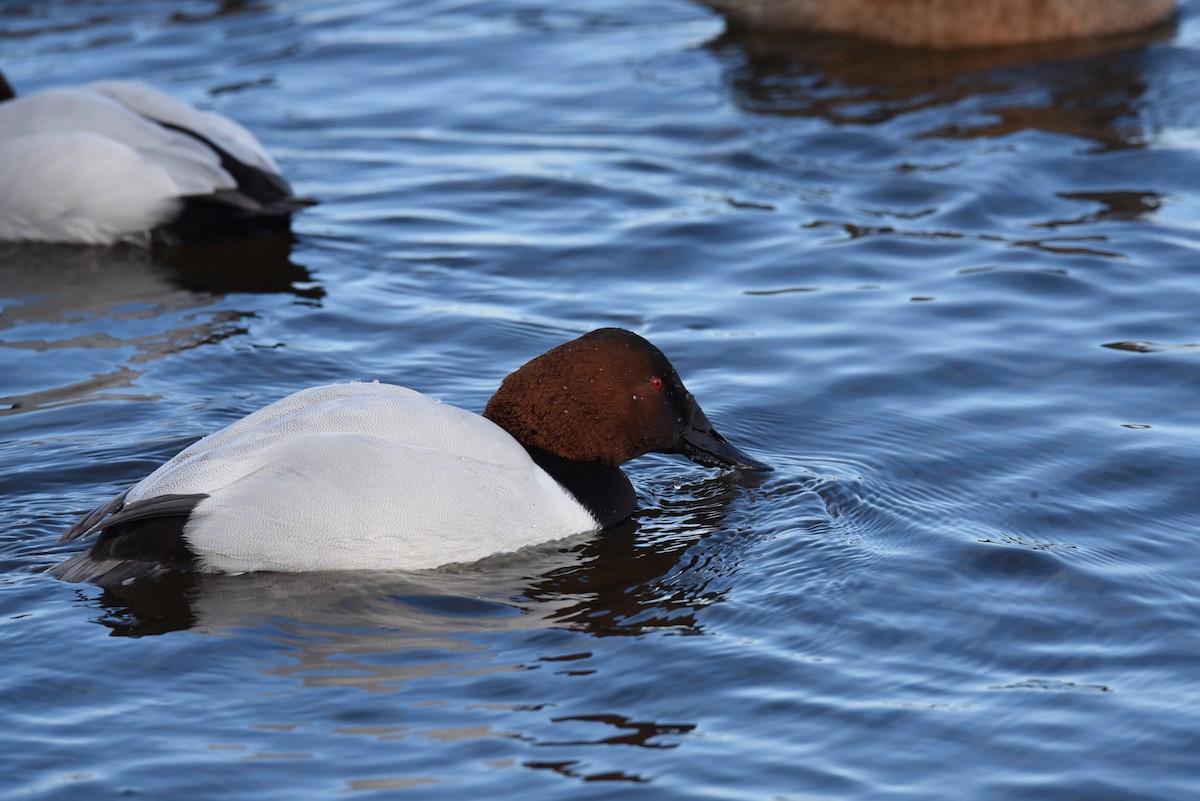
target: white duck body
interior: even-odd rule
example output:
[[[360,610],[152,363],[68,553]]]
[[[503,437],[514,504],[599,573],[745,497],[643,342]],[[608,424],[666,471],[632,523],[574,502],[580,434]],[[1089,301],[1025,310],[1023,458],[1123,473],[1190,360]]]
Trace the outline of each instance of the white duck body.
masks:
[[[236,121],[213,112],[202,112],[185,103],[151,87],[132,81],[107,80],[89,83],[85,89],[101,94],[142,117],[195,132],[211,140],[242,162],[276,174],[280,172],[278,165],[261,143],[250,131]]]
[[[68,541],[97,535],[90,549],[70,557],[51,569],[60,578],[112,586],[177,570],[218,572],[356,570],[415,570],[465,562],[615,525],[636,512],[638,495],[619,465],[651,452],[679,454],[703,466],[763,470],[770,467],[740,452],[715,429],[664,354],[636,333],[603,327],[551,349],[506,376],[480,416],[399,387],[376,383],[316,387],[289,396],[190,446],[138,484],[83,516],[60,539]]]
[[[165,495],[205,494],[184,526],[184,540],[198,559],[197,569],[214,572],[346,570],[351,569],[415,570],[462,562],[600,528],[594,517],[533,460],[511,435],[485,418],[402,387],[377,383],[354,383],[310,388],[286,397],[193,444],[132,488],[125,499],[128,504]]]
[[[152,88],[128,81],[103,81],[76,88],[54,89],[0,102],[0,240],[106,245],[124,242],[147,243],[152,232],[176,220],[188,198],[216,198],[242,216],[289,213],[293,208],[265,208],[273,202],[291,197],[291,191],[270,155],[252,134],[240,125],[219,115],[199,111]],[[201,137],[262,175],[275,187],[269,196],[248,197],[218,151],[197,137]],[[194,134],[173,130],[165,125],[186,129]]]

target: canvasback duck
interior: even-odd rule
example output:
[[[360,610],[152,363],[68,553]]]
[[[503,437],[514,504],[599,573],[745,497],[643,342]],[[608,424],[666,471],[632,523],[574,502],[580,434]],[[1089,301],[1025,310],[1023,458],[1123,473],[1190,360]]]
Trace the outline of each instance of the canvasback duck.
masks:
[[[677,453],[705,466],[770,469],[733,447],[716,431],[663,353],[636,333],[604,327],[552,349],[507,376],[480,416],[402,387],[379,383],[354,383],[308,388],[275,402],[188,447],[130,489],[83,517],[63,535],[63,541],[99,534],[92,547],[53,568],[59,578],[113,585],[174,570],[213,572],[422,569],[464,562],[614,525],[633,514],[637,496],[619,465],[648,452]]]
[[[953,48],[1001,46],[1128,33],[1164,20],[1177,9],[1175,0],[699,0],[725,15],[734,25],[778,31],[818,31],[848,34],[908,47]]]
[[[314,201],[296,197],[271,156],[254,135],[234,121],[212,112],[202,112],[143,84],[109,79],[74,88],[53,89],[19,97],[0,73],[0,240],[98,245],[128,242],[145,245],[231,240],[288,230],[292,213]]]

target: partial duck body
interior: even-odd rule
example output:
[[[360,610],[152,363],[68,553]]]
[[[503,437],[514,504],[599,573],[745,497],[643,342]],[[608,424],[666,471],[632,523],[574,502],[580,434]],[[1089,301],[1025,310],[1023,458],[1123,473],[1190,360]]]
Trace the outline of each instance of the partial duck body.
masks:
[[[1177,0],[699,0],[717,10],[738,26],[769,31],[817,31],[853,35],[901,46],[943,49],[1006,46],[1129,33],[1162,21],[1175,12]]]
[[[288,231],[293,212],[314,202],[296,196],[273,159],[256,137],[241,125],[219,114],[201,111],[145,85],[127,81],[101,81],[74,88],[51,89],[19,98],[0,74],[0,240],[110,246],[122,242],[169,245],[233,240]]]

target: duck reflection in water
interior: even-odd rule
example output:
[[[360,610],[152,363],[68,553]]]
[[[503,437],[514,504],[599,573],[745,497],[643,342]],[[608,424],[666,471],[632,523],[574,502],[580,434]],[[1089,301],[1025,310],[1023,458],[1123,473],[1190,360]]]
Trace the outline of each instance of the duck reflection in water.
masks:
[[[634,518],[599,535],[589,534],[464,566],[409,573],[253,573],[240,575],[176,573],[122,587],[77,589],[81,604],[100,608],[99,622],[115,636],[142,637],[183,630],[238,638],[237,651],[252,654],[257,671],[296,685],[299,693],[335,688],[398,694],[396,702],[371,705],[379,712],[365,724],[338,733],[364,732],[396,741],[415,736],[487,743],[497,737],[511,739],[521,768],[589,782],[641,783],[652,780],[615,756],[630,748],[671,749],[702,725],[687,712],[664,718],[658,706],[632,697],[608,705],[598,697],[580,712],[562,694],[573,689],[549,678],[520,678],[528,671],[545,671],[570,682],[582,680],[594,687],[621,686],[608,661],[593,659],[589,638],[636,637],[660,633],[704,635],[703,609],[724,602],[755,538],[740,531],[753,518],[743,509],[748,492],[769,480],[764,473],[743,472],[673,481],[672,492],[644,492],[655,499]],[[415,681],[421,709],[404,702],[404,690]],[[450,693],[441,704],[429,700],[440,686]]]
[[[707,46],[722,65],[738,106],[753,114],[820,118],[835,124],[875,125],[908,115],[922,114],[993,95],[996,103],[983,107],[973,101],[970,116],[945,125],[945,115],[928,115],[938,127],[911,133],[916,137],[959,139],[997,137],[1032,129],[1093,140],[1100,151],[1144,146],[1145,136],[1137,122],[1140,100],[1147,90],[1145,49],[1174,36],[1175,24],[1170,21],[1118,36],[996,48],[945,51],[896,47],[845,35],[730,28]],[[1034,75],[1027,68],[1036,63],[1040,67]],[[1023,89],[1037,90],[1031,98]]]
[[[340,676],[321,676],[321,683],[369,684],[402,680],[408,673],[406,666],[353,668],[354,654],[437,645],[461,651],[464,637],[518,630],[565,628],[602,636],[628,636],[666,629],[686,633],[702,633],[698,610],[721,601],[751,539],[731,532],[739,527],[733,517],[747,490],[768,481],[765,473],[731,472],[675,483],[669,498],[656,498],[633,519],[598,534],[590,533],[469,564],[416,572],[353,573],[349,572],[216,574],[182,572],[106,589],[94,599],[80,589],[80,599],[105,611],[98,621],[116,636],[144,636],[186,629],[214,633],[256,626],[293,633],[298,652],[295,666],[273,670],[302,675],[337,655]]]
[[[219,294],[240,293],[290,293],[305,301],[320,301],[325,295],[325,289],[316,282],[307,268],[294,262],[290,256],[296,239],[291,232],[242,241],[197,244],[157,249],[154,255],[157,262],[167,268],[176,282],[193,291]]]
[[[0,406],[26,411],[112,396],[127,399],[148,362],[246,332],[244,319],[253,314],[221,299],[232,293],[288,293],[305,303],[319,302],[325,291],[306,268],[291,260],[292,235],[287,233],[248,241],[147,250],[139,247],[92,248],[57,245],[0,243],[0,302],[4,307],[0,331],[12,368]],[[54,351],[58,370],[47,370],[36,361],[47,351]],[[63,375],[74,380],[61,384]]]

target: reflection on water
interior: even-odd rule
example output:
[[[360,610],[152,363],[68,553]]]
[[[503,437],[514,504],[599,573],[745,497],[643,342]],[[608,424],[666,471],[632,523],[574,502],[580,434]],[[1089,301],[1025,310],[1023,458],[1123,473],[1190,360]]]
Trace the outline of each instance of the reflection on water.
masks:
[[[248,0],[221,0],[197,6],[195,10],[148,9],[110,0],[91,0],[85,3],[70,3],[78,15],[66,14],[59,3],[12,2],[0,5],[0,39],[49,37],[78,31],[103,30],[106,26],[129,22],[131,18],[151,23],[185,24],[206,22],[229,16],[251,13],[265,13],[271,9],[271,3]],[[114,43],[113,38],[100,37],[86,42],[91,46]]]
[[[271,4],[252,0],[218,0],[210,5],[214,6],[212,10],[199,13],[190,13],[182,11],[175,11],[169,16],[170,21],[176,23],[198,23],[236,14],[266,12],[271,8]]]
[[[956,51],[914,50],[890,47],[849,37],[807,34],[784,35],[732,29],[707,45],[723,65],[740,107],[758,114],[822,117],[832,123],[871,125],[948,106],[963,105],[962,119],[947,125],[944,116],[929,116],[929,126],[916,135],[946,139],[1005,136],[1024,130],[1039,130],[1091,139],[1102,151],[1143,145],[1139,126],[1128,125],[1146,88],[1140,50],[1174,36],[1174,21],[1142,31],[1108,38],[1006,48]]]
[[[376,632],[389,631],[391,647],[431,646],[434,640],[455,651],[455,641],[436,639],[458,634],[558,626],[598,635],[635,635],[666,628],[682,633],[699,633],[698,610],[723,600],[723,586],[737,570],[740,547],[729,541],[727,511],[769,479],[759,474],[727,472],[675,484],[636,519],[596,535],[587,534],[470,564],[414,573],[260,573],[237,575],[182,573],[104,590],[96,602],[107,611],[98,621],[118,636],[144,636],[191,629],[212,633],[267,623],[296,636],[301,674],[333,655],[380,648]],[[360,683],[399,680],[391,674]],[[720,532],[726,532],[711,545],[705,540]],[[358,687],[361,678],[353,675],[346,682]],[[364,629],[372,634],[360,642]]]
[[[290,232],[241,241],[193,245],[155,250],[155,261],[167,268],[175,281],[190,290],[217,294],[242,293],[291,293],[303,300],[318,301],[325,296],[325,289],[315,282],[308,269],[291,261],[291,255],[294,239]]]
[[[698,633],[702,630],[697,615],[704,608],[723,600],[732,575],[738,570],[741,549],[728,521],[728,513],[770,479],[754,473],[724,473],[710,477],[699,477],[660,488],[648,498],[643,492],[643,510],[635,521],[610,530],[580,547],[581,563],[537,577],[526,590],[527,597],[556,605],[552,617],[556,624],[584,630],[596,636],[640,634],[664,629],[680,633]],[[562,604],[563,599],[578,599],[572,603]]]
[[[1102,347],[1118,350],[1130,351],[1142,353],[1151,353],[1163,351],[1184,351],[1200,349],[1200,343],[1167,343],[1132,341],[1121,341],[1119,342],[1105,343]]]
[[[1058,196],[1064,199],[1090,202],[1100,207],[1096,210],[1073,218],[1051,220],[1033,224],[1034,227],[1055,228],[1077,225],[1086,225],[1106,221],[1132,221],[1142,219],[1150,215],[1161,207],[1166,199],[1164,195],[1155,192],[1143,191],[1111,191],[1109,192],[1061,192]]]
[[[472,564],[418,573],[350,573],[214,575],[182,574],[101,591],[72,587],[82,605],[103,610],[97,621],[119,637],[141,637],[185,630],[258,643],[271,651],[253,665],[260,678],[281,680],[321,702],[321,693],[339,688],[417,697],[416,704],[340,703],[333,734],[396,744],[397,753],[413,753],[390,770],[342,768],[349,789],[397,788],[458,781],[457,769],[425,766],[419,755],[431,743],[462,748],[477,761],[588,783],[643,784],[654,780],[656,771],[621,758],[632,748],[652,754],[677,748],[701,727],[687,714],[659,718],[632,697],[598,699],[579,710],[561,700],[559,683],[590,679],[613,667],[596,658],[593,637],[666,632],[697,635],[704,629],[697,612],[723,601],[739,570],[743,550],[753,542],[729,516],[766,481],[761,475],[687,473],[688,481],[666,480],[637,520],[598,535],[585,535]],[[209,746],[242,758],[285,758],[310,762],[319,756],[288,744],[305,729],[301,720],[260,717],[250,710],[254,728],[275,734],[267,749],[228,736]],[[521,678],[533,670],[546,673],[540,683]],[[633,684],[629,677],[612,685],[618,694]]]
[[[629,699],[604,701],[576,713],[557,699],[557,682],[591,678],[599,668],[587,639],[597,636],[642,635],[653,630],[696,635],[703,630],[697,611],[723,601],[739,569],[743,547],[733,540],[738,525],[728,517],[766,480],[760,475],[689,473],[686,483],[674,479],[650,492],[675,491],[667,501],[651,501],[639,519],[598,535],[588,534],[467,565],[417,573],[346,573],[213,575],[179,574],[115,589],[72,588],[81,605],[102,610],[96,621],[120,637],[142,637],[182,631],[259,643],[271,652],[253,665],[261,680],[276,679],[310,694],[344,687],[368,693],[418,693],[419,706],[367,704],[332,733],[424,748],[429,742],[460,745],[481,759],[490,754],[497,764],[587,782],[645,783],[654,773],[622,763],[618,755],[633,747],[652,753],[675,748],[700,725],[688,717],[652,718]],[[347,784],[359,788],[402,787],[455,780],[455,773],[434,769],[357,774],[346,766]],[[312,760],[316,755],[280,745],[264,749],[226,738],[212,746],[242,757]],[[300,722],[252,717],[255,726],[284,736],[302,730]],[[531,691],[519,677],[532,671],[545,671],[545,691]]]
[[[283,236],[229,244],[148,251],[132,247],[100,248],[46,245],[0,244],[0,352],[11,367],[0,390],[0,414],[33,410],[116,397],[148,399],[144,394],[129,394],[147,362],[246,333],[246,319],[254,315],[219,302],[225,294],[248,292],[287,292],[306,302],[318,302],[324,292],[305,268],[290,260],[291,238]]]

